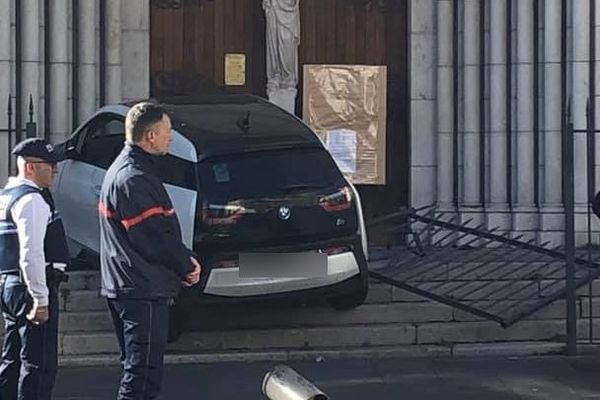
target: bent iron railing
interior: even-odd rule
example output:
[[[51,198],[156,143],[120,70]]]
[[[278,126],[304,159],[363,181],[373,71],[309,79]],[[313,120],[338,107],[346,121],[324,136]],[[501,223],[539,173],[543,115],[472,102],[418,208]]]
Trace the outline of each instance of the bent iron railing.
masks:
[[[497,322],[506,327],[532,314],[566,295],[566,267],[567,255],[562,247],[551,247],[549,243],[535,244],[535,238],[526,239],[524,234],[511,237],[515,233],[501,232],[496,228],[485,229],[481,226],[472,226],[472,219],[461,223],[457,222],[458,216],[436,211],[433,207],[418,210],[408,209],[371,221],[369,228],[384,224],[391,225],[395,231],[406,232],[406,245],[394,249],[390,254],[389,261],[379,268],[369,271],[373,278],[411,292]],[[584,286],[600,274],[600,262],[575,256],[575,271],[576,287]]]

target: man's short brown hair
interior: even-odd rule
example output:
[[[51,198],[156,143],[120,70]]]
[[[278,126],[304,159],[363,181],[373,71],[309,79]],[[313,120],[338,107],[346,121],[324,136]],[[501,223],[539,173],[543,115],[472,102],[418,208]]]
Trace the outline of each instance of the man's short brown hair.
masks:
[[[145,132],[154,124],[162,120],[164,115],[168,115],[165,109],[156,103],[148,102],[143,102],[135,104],[128,112],[125,120],[126,137],[127,141],[135,143],[140,142],[143,138]]]

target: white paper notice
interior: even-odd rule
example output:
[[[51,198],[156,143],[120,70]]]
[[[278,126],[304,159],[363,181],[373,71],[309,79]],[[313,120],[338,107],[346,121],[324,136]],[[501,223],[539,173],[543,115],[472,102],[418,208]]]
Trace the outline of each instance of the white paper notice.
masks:
[[[355,173],[357,168],[357,134],[355,131],[347,129],[338,129],[327,131],[326,145],[328,150],[331,154],[340,169],[344,173]]]

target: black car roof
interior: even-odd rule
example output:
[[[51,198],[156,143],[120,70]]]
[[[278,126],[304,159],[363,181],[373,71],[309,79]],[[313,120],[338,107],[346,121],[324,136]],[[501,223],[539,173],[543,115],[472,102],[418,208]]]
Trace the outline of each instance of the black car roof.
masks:
[[[248,94],[217,93],[203,96],[186,96],[151,99],[160,103],[168,112],[172,120],[173,128],[188,138],[196,147],[199,154],[207,156],[218,154],[252,151],[271,148],[308,147],[323,146],[317,136],[301,121],[264,99]],[[130,106],[137,102],[131,102],[126,104]]]

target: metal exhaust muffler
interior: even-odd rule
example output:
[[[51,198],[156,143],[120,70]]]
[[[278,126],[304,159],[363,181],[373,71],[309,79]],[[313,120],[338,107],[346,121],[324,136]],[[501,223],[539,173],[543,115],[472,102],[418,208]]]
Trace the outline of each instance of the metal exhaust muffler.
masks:
[[[328,396],[310,382],[296,372],[292,369],[286,366],[281,365],[275,367],[265,375],[262,384],[262,393],[271,400],[329,400]]]

